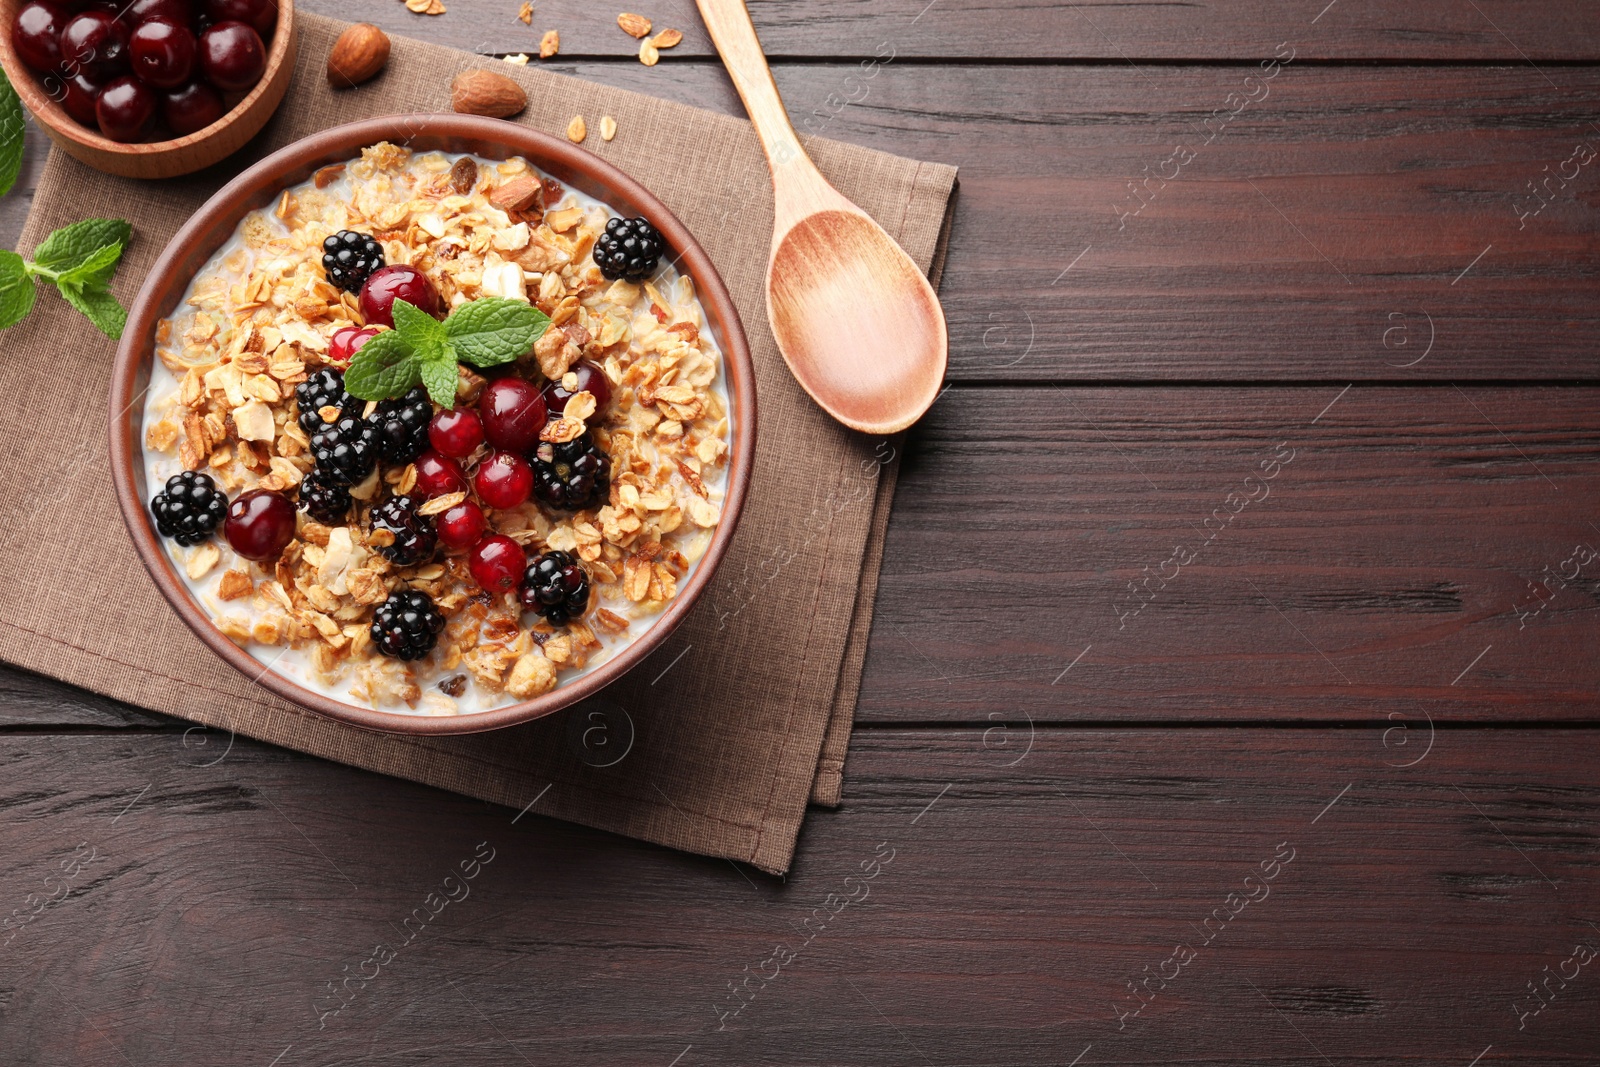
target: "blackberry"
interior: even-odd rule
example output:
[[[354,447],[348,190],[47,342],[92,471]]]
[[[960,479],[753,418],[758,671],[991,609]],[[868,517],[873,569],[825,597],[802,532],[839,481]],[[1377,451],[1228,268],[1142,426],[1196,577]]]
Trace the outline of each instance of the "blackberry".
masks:
[[[379,453],[384,462],[397,465],[411,463],[429,447],[428,429],[433,415],[433,407],[427,391],[418,385],[399,398],[381,401],[370,418],[376,429]]]
[[[556,510],[579,510],[597,505],[606,499],[609,491],[610,460],[586,433],[577,439],[563,443],[540,442],[532,458],[535,480],[534,491],[539,500]]]
[[[611,280],[624,279],[639,282],[654,271],[665,246],[661,234],[643,217],[627,219],[613,216],[607,223],[604,232],[596,241],[593,251],[593,259],[604,277]]]
[[[336,287],[352,292],[359,292],[370,274],[385,264],[385,257],[381,246],[375,238],[367,234],[342,229],[337,234],[327,237],[323,243],[324,254],[322,260],[328,281]]]
[[[431,518],[417,514],[418,500],[408,495],[392,497],[371,512],[371,525],[374,531],[387,530],[394,535],[393,544],[376,548],[380,554],[398,566],[412,566],[428,561],[434,555],[437,543],[437,532]]]
[[[168,479],[163,490],[152,499],[151,506],[159,532],[184,546],[194,546],[208,539],[225,517],[228,509],[228,499],[209,476],[195,471],[184,471]]]
[[[519,594],[520,601],[527,610],[537,612],[554,625],[563,625],[573,618],[580,618],[587,610],[590,587],[587,573],[577,559],[567,552],[553,550],[544,553],[527,566]]]
[[[329,483],[341,485],[354,485],[360,483],[373,471],[377,457],[376,431],[371,424],[353,415],[346,414],[332,424],[326,424],[310,436],[310,445],[318,470]]]
[[[337,407],[345,415],[357,415],[361,410],[365,402],[350,395],[344,388],[344,377],[341,371],[330,368],[324,368],[312,374],[296,387],[296,397],[299,410],[298,420],[301,427],[307,434],[314,434],[326,425],[319,413],[323,407]]]
[[[347,520],[352,504],[352,498],[347,487],[330,480],[319,468],[306,475],[301,481],[299,491],[299,505],[316,521],[328,526],[343,525]]]
[[[405,660],[415,660],[429,654],[445,624],[445,620],[426,593],[407,589],[392,594],[375,611],[370,630],[372,640],[385,655]]]

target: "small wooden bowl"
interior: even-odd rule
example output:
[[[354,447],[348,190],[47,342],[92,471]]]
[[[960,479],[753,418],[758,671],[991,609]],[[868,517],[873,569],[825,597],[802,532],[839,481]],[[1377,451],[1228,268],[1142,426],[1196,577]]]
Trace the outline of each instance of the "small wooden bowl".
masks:
[[[17,11],[27,0],[0,0],[0,63],[22,101],[56,145],[71,156],[100,171],[120,176],[145,179],[170,177],[198,171],[234,153],[260,131],[284,97],[294,72],[297,49],[293,0],[280,0],[278,21],[268,48],[267,65],[262,77],[250,93],[217,122],[196,133],[166,141],[130,144],[113,141],[74,120],[42,87],[39,75],[20,61],[12,46],[11,30]]]
[[[648,190],[610,164],[572,144],[513,123],[461,114],[418,114],[369,119],[326,130],[289,145],[252,166],[218,192],[176,233],[152,268],[130,310],[113,371],[110,401],[110,467],[115,490],[132,542],[155,583],[174,610],[205,644],[248,678],[287,700],[345,723],[379,731],[416,735],[461,734],[505,727],[553,713],[597,692],[646,659],[676,628],[711,581],[734,536],[751,477],[756,439],[756,385],[752,358],[734,300],[708,256],[684,225]],[[626,216],[643,216],[661,233],[681,272],[693,279],[711,333],[722,349],[730,408],[730,454],[722,518],[704,555],[661,614],[634,640],[588,672],[537,698],[490,710],[440,717],[379,710],[326,696],[264,666],[223,634],[189,591],[154,526],[147,504],[155,488],[146,483],[143,449],[144,394],[153,368],[156,323],[174,312],[194,276],[250,212],[274,204],[284,188],[308,180],[319,167],[352,161],[364,147],[382,141],[402,143],[414,150],[471,153],[494,160],[520,156],[569,187],[599,199]]]

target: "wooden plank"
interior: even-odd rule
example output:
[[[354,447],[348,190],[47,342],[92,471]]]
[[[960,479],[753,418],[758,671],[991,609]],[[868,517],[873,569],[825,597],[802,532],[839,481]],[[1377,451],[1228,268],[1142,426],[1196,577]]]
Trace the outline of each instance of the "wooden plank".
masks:
[[[1484,1063],[1589,1064],[1600,1041],[1600,978],[1573,960],[1577,943],[1596,945],[1599,734],[1589,730],[1448,731],[1420,764],[1399,769],[1375,727],[1352,730],[1136,729],[1043,731],[1022,759],[986,746],[980,731],[867,731],[855,741],[844,809],[811,814],[796,870],[785,884],[742,869],[508,811],[241,741],[220,764],[193,766],[175,737],[1,736],[5,913],[70,886],[4,947],[6,1063],[509,1064],[703,1065],[796,1062],[856,1065],[1071,1063],[1364,1065],[1380,1061],[1463,1067],[1492,1045]],[[795,955],[735,1016],[727,985],[766,971],[777,943]],[[1180,943],[1196,954],[1141,1004],[1127,984],[1164,970]],[[79,844],[89,864],[62,882]],[[353,976],[343,1002],[326,993]]]
[[[862,57],[882,46],[902,55],[946,61],[952,58],[1141,60],[1254,60],[1284,40],[1292,41],[1308,55],[1334,59],[1589,60],[1600,58],[1600,28],[1584,6],[1548,0],[1480,0],[1476,5],[1437,0],[1375,6],[1312,0],[1288,5],[1272,0],[1227,0],[1183,5],[1157,0],[1133,0],[1119,4],[1065,5],[1044,0],[1010,0],[982,5],[923,0],[889,3],[866,0],[754,0],[748,5],[768,56],[777,58]],[[347,0],[304,0],[305,9],[341,18],[371,20],[387,30],[483,53],[518,51],[536,54],[539,37],[547,29],[559,30],[564,55],[635,57],[639,43],[618,29],[614,7],[566,0],[539,0],[531,26],[517,21],[518,3],[456,3],[442,17],[417,17],[397,4],[353,6]],[[691,0],[658,0],[645,11],[658,29],[676,27],[686,38],[662,60],[667,65],[686,57],[715,55]]]
[[[1600,70],[1562,68],[1558,92],[1531,69],[1284,67],[1265,87],[1269,95],[1228,123],[1208,146],[1204,123],[1244,83],[1238,68],[995,67],[943,69],[890,63],[869,82],[848,82],[856,67],[797,65],[777,72],[800,129],[962,167],[959,205],[942,291],[952,337],[951,376],[959,380],[1594,379],[1600,310],[1592,298],[1600,243],[1600,159],[1580,167],[1572,153],[1580,142],[1600,149]],[[668,74],[634,64],[583,63],[563,68],[582,76],[737,114],[738,105],[719,67],[687,64]],[[1127,183],[1164,172],[1177,144],[1196,154],[1176,181],[1139,187],[1149,206],[1123,220],[1140,202]],[[1579,176],[1565,187],[1552,178],[1549,207],[1523,220],[1537,202],[1527,188],[1570,159]],[[26,205],[16,194],[0,204],[0,230],[14,237]],[[840,92],[868,94],[835,114]]]
[[[911,437],[893,512],[858,715],[861,722],[983,722],[991,713],[1012,721],[1319,720],[1494,721],[1593,720],[1599,668],[1592,654],[1600,564],[1575,547],[1600,549],[1598,396],[1595,388],[1355,387],[952,389]],[[1,713],[20,723],[107,726],[148,721],[107,702],[0,672],[11,691],[34,695]],[[734,612],[759,586],[730,573],[701,610]],[[1275,455],[1292,455],[1269,481],[1259,481]]]
[[[1530,720],[1595,718],[1600,674],[1593,653],[1599,573],[1600,395],[1594,388],[1356,386],[950,390],[909,441],[891,520],[858,716],[869,721],[1093,720],[1276,719]]]

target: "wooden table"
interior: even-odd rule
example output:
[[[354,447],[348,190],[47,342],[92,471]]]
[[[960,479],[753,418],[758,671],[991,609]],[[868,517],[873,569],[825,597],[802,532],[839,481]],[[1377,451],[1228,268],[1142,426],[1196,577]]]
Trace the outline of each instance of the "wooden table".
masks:
[[[951,388],[908,440],[841,810],[812,812],[787,881],[219,736],[14,671],[2,673],[0,911],[23,907],[81,842],[97,856],[67,897],[35,917],[0,954],[0,1061],[8,1064],[862,1064],[1600,1064],[1600,740],[1596,720],[1600,489],[1597,271],[1600,147],[1600,23],[1591,4],[1553,0],[1230,0],[1082,5],[1023,0],[755,0],[754,15],[800,129],[962,167],[961,193],[943,290],[952,335]],[[534,51],[540,31],[561,30],[560,70],[737,114],[738,105],[687,0],[660,0],[645,14],[687,36],[656,68],[641,67],[608,8],[541,0],[531,28],[502,0],[423,19],[393,3],[305,0],[309,8],[484,52]],[[424,902],[477,853],[477,877],[436,917]],[[27,192],[0,204],[0,239],[15,244]],[[369,955],[400,932],[426,927],[392,960]]]

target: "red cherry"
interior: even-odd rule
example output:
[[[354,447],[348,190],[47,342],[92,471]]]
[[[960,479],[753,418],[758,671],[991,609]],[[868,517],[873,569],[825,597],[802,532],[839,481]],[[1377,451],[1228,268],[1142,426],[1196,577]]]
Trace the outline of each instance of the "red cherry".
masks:
[[[435,523],[439,540],[447,546],[457,548],[468,548],[477,543],[487,529],[487,521],[480,507],[474,501],[466,500],[446,510],[436,518]]]
[[[437,315],[441,309],[441,301],[437,290],[424,273],[408,265],[389,265],[374,271],[363,285],[360,295],[360,304],[364,317],[369,324],[393,326],[392,307],[395,299],[402,299],[431,315]]]
[[[134,0],[130,5],[114,4],[113,9],[119,12],[118,17],[130,30],[148,21],[156,19],[187,27],[194,24],[193,10],[187,0]]]
[[[200,66],[206,78],[217,88],[225,92],[243,92],[250,89],[260,80],[266,65],[266,51],[260,35],[248,24],[236,20],[214,24],[199,36]]]
[[[518,452],[529,452],[537,445],[539,434],[547,420],[546,403],[539,390],[527,381],[513,377],[503,377],[490,382],[485,388],[478,404],[485,433],[489,442],[499,449]]]
[[[96,115],[101,134],[112,140],[126,143],[140,141],[145,137],[154,118],[157,102],[154,92],[133,76],[123,76],[111,82],[102,89],[96,101]]]
[[[93,127],[97,125],[95,103],[102,86],[82,73],[70,75],[49,75],[43,81],[46,92],[55,100],[76,120],[84,125]]]
[[[456,458],[466,458],[486,439],[480,416],[470,408],[443,409],[434,415],[429,428],[429,437],[434,449],[443,455]]]
[[[496,452],[481,464],[474,477],[474,486],[479,497],[489,506],[502,509],[515,507],[526,501],[531,494],[534,480],[532,469],[524,459],[512,452]]]
[[[277,0],[205,0],[204,11],[212,22],[241,21],[251,25],[263,39],[269,37],[277,21],[279,12]]]
[[[416,470],[416,489],[426,497],[431,498],[469,490],[467,480],[456,462],[431,450],[422,453],[415,462]]]
[[[165,94],[162,104],[167,123],[177,136],[186,136],[205,129],[223,117],[226,111],[221,96],[208,84],[198,81]]]
[[[287,498],[273,491],[259,489],[242,494],[230,504],[224,524],[224,534],[231,547],[242,557],[263,562],[276,559],[293,538],[296,531],[296,507]]]
[[[193,70],[197,44],[193,33],[185,27],[160,20],[150,20],[139,25],[132,33],[129,46],[135,75],[148,84],[160,88],[171,89],[179,87],[188,81]]]
[[[90,9],[72,17],[62,28],[59,44],[63,66],[70,73],[82,72],[101,80],[113,78],[126,72],[129,65],[129,36],[126,28],[105,10]]]
[[[560,380],[553,380],[544,389],[543,394],[550,417],[555,417],[564,413],[568,399],[577,392],[586,391],[595,397],[598,412],[604,410],[611,396],[611,385],[603,370],[592,361],[582,360],[570,367],[569,373],[577,375],[577,388],[570,392],[565,389]]]
[[[52,73],[61,65],[60,34],[68,20],[67,14],[55,5],[35,0],[22,6],[15,17],[11,31],[13,46],[19,58],[28,66],[43,73]]]
[[[370,338],[381,332],[375,327],[363,327],[347,326],[335,331],[330,341],[329,360],[341,366],[348,364],[353,355],[361,349]]]
[[[497,595],[509,592],[517,588],[523,577],[527,564],[525,551],[517,542],[503,535],[492,535],[482,539],[472,550],[469,561],[469,568],[473,577],[485,590]]]

